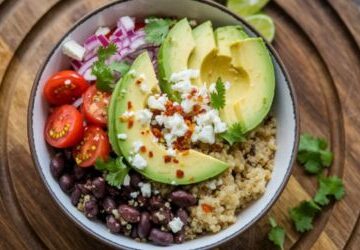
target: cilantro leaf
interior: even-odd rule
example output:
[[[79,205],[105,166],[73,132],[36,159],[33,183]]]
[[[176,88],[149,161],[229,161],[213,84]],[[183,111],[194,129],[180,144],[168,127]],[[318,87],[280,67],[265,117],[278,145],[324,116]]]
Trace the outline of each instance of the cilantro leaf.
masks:
[[[210,92],[211,103],[212,107],[219,110],[219,109],[224,108],[226,102],[225,93],[226,92],[225,85],[221,78],[219,77],[216,82],[215,85],[215,91],[211,93]]]
[[[95,168],[101,171],[106,173],[106,175],[105,179],[108,183],[109,185],[114,186],[118,186],[122,185],[125,177],[128,173],[129,169],[125,163],[123,161],[123,157],[119,157],[115,159],[110,159],[109,161],[105,162],[98,158],[95,164]]]
[[[278,226],[274,218],[270,217],[269,219],[269,223],[271,226],[271,228],[268,234],[268,239],[271,241],[282,250],[284,249],[285,234],[285,230],[282,227]]]
[[[311,200],[312,201],[305,201],[301,202],[298,206],[293,208],[289,210],[289,214],[291,219],[294,223],[297,231],[303,233],[303,232],[311,230],[313,228],[312,223],[313,220],[316,214],[321,211],[321,209],[315,202]]]
[[[175,23],[175,21],[167,18],[166,19],[158,18],[148,18],[144,29],[146,34],[145,38],[147,42],[152,43],[156,45],[160,45],[164,40],[169,31],[171,26]]]
[[[125,75],[129,70],[130,69],[130,65],[126,62],[124,61],[122,62],[112,62],[109,66],[109,68],[113,71],[115,71],[121,74],[121,75]]]
[[[322,171],[324,167],[328,167],[332,164],[333,158],[333,153],[326,149],[328,147],[327,143],[324,139],[320,138],[315,138],[308,134],[303,134],[300,138],[299,150],[297,159],[299,163],[303,164],[306,171],[312,174],[317,174]]]
[[[341,179],[336,176],[332,176],[328,177],[320,176],[319,179],[319,188],[314,198],[315,202],[321,205],[328,205],[330,201],[328,196],[333,197],[337,200],[340,200],[345,195],[345,191],[343,183]]]
[[[98,55],[98,60],[100,61],[104,61],[111,57],[112,55],[116,54],[117,50],[117,46],[114,43],[110,43],[108,46],[104,47],[100,46],[97,53]]]
[[[241,123],[236,123],[231,126],[230,126],[226,132],[221,134],[220,136],[225,140],[231,145],[232,145],[237,142],[242,142],[246,140],[244,133],[242,132],[243,130],[241,125],[239,124]]]

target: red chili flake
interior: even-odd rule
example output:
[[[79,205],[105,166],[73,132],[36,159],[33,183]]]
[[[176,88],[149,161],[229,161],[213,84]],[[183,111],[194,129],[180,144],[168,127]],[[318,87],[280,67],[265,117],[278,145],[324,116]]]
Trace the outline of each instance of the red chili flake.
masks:
[[[138,85],[142,83],[142,80],[140,79],[138,79],[134,82]]]
[[[178,164],[179,162],[179,160],[175,158],[173,160],[174,163]]]
[[[165,155],[164,158],[164,162],[167,163],[171,162],[172,157],[171,156]]]
[[[151,130],[155,137],[160,138],[162,137],[162,134],[159,128],[154,127],[152,128],[151,129]]]
[[[205,213],[209,213],[213,211],[214,208],[210,205],[205,203],[201,204],[201,206],[203,210]]]
[[[176,177],[179,178],[183,178],[184,176],[184,172],[183,171],[178,169],[177,171],[176,169]]]
[[[193,112],[196,114],[200,111],[201,107],[199,104],[195,104],[193,107]]]
[[[151,159],[153,156],[153,152],[151,151],[150,150],[148,154]]]
[[[190,93],[191,96],[192,94],[192,96],[196,94],[197,90],[196,88],[193,88]]]
[[[145,146],[144,145],[140,147],[140,151],[143,153],[147,153],[145,152],[147,151]]]
[[[130,101],[128,101],[127,106],[128,110],[131,110],[132,108],[132,102]]]
[[[132,119],[131,117],[128,121],[128,127],[129,129],[133,127],[134,123],[133,117]]]
[[[141,135],[144,135],[145,133],[145,131],[141,131]]]

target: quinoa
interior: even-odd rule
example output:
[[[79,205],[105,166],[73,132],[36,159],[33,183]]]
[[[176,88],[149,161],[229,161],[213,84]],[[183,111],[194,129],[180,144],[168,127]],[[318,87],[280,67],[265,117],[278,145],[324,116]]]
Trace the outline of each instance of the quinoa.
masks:
[[[245,207],[252,201],[257,199],[265,192],[266,184],[270,180],[274,163],[274,157],[276,150],[276,122],[273,117],[269,117],[256,129],[249,134],[246,141],[232,146],[218,141],[215,146],[203,145],[198,145],[198,150],[204,153],[226,162],[230,165],[229,169],[219,176],[205,182],[190,186],[190,191],[198,200],[198,205],[190,207],[190,215],[191,223],[186,229],[186,239],[193,239],[203,234],[210,233],[216,233],[234,223],[241,209]]]

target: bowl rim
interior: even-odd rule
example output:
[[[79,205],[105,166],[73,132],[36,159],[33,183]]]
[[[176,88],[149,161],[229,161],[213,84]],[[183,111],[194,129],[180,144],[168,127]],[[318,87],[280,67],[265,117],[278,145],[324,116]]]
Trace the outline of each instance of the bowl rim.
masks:
[[[79,222],[76,218],[57,198],[47,181],[42,171],[35,148],[32,119],[33,115],[35,96],[41,76],[50,59],[62,42],[73,30],[93,16],[106,9],[118,4],[129,2],[135,0],[116,0],[116,1],[106,4],[97,8],[84,16],[75,23],[55,44],[42,63],[37,73],[32,86],[28,103],[27,118],[27,126],[28,142],[32,159],[41,178],[52,198],[60,209],[60,211],[68,217],[80,228],[87,234],[111,247],[129,249],[134,249],[109,240],[94,232]],[[295,157],[297,153],[299,141],[299,131],[300,117],[295,89],[288,72],[282,60],[272,45],[263,38],[267,48],[270,50],[272,56],[280,68],[285,78],[285,81],[289,89],[291,99],[293,108],[295,124],[295,135],[293,148],[287,170],[282,183],[272,198],[264,208],[249,222],[241,229],[215,243],[201,247],[201,249],[208,249],[216,247],[225,243],[233,239],[250,228],[254,224],[268,212],[283,191],[290,178],[295,161]],[[218,9],[224,13],[233,17],[257,36],[264,37],[258,32],[252,26],[241,17],[219,3],[209,0],[188,0],[194,2],[198,2]]]

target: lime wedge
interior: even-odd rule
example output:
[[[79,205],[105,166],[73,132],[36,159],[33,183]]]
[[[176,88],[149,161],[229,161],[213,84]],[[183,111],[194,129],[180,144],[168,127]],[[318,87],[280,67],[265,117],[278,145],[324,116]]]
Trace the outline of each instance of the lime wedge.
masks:
[[[228,0],[227,5],[228,8],[241,16],[248,16],[259,12],[270,0]]]
[[[275,25],[272,19],[268,16],[264,14],[256,14],[258,15],[254,15],[246,17],[245,20],[249,22],[258,32],[262,34],[265,39],[269,42],[270,42],[274,39],[275,33]]]

